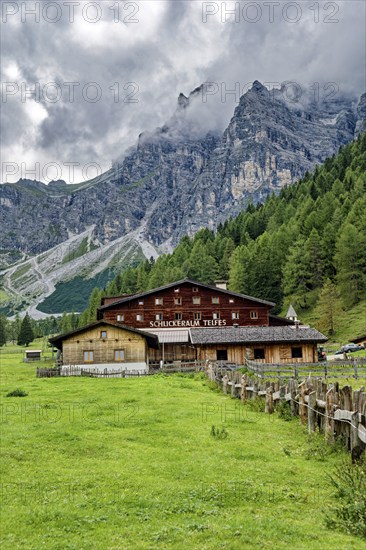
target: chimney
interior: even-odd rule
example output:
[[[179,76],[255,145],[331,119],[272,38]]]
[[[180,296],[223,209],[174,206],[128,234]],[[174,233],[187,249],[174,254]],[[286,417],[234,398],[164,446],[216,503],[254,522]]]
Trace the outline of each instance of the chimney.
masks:
[[[218,288],[225,290],[227,290],[227,280],[216,280],[215,282],[215,286]]]

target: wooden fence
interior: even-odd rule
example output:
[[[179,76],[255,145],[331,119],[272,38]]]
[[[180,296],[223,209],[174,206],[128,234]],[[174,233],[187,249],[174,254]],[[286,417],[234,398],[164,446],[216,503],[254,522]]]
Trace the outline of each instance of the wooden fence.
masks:
[[[223,375],[221,369],[214,365],[209,365],[207,372],[210,379],[216,382],[225,394],[230,394],[234,398],[239,398],[244,402],[248,399],[265,398],[265,412],[271,415],[274,411],[275,404],[281,401],[289,402],[292,416],[299,416],[301,423],[307,426],[310,433],[317,429],[325,434],[328,440],[334,441],[338,438],[342,437],[348,449],[356,453],[364,448],[366,444],[366,394],[364,386],[355,391],[349,386],[339,387],[339,383],[330,384],[319,378],[309,377],[301,382],[295,379],[291,379],[284,383],[280,380],[273,382],[258,380],[257,376],[250,376],[237,371],[226,371]]]
[[[43,377],[68,376],[78,376],[102,378],[109,378],[113,377],[117,378],[136,377],[151,375],[161,373],[167,374],[180,372],[184,373],[199,372],[204,370],[206,362],[202,361],[186,362],[178,362],[178,361],[171,364],[166,363],[161,367],[150,368],[149,372],[141,371],[130,371],[126,370],[114,371],[109,371],[105,369],[102,371],[96,371],[92,369],[82,369],[78,366],[71,365],[67,370],[62,371],[61,367],[47,368],[37,368],[36,375],[38,378]]]
[[[285,378],[292,378],[297,379],[307,377],[310,372],[313,377],[336,378],[352,378],[357,379],[362,378],[366,378],[366,358],[356,358],[351,360],[329,361],[325,362],[307,363],[281,364],[274,364],[260,363],[256,361],[246,360],[245,367],[251,372],[260,378],[272,377]]]

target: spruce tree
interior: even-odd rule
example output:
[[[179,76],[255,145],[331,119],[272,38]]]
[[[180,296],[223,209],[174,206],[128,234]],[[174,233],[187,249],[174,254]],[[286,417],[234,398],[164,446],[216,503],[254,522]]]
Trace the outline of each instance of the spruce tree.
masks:
[[[22,322],[17,342],[18,345],[23,345],[28,346],[34,339],[34,335],[32,327],[31,320],[28,314],[26,314]]]
[[[327,279],[324,284],[319,295],[318,303],[316,309],[316,316],[320,319],[317,324],[317,328],[328,336],[333,336],[337,328],[339,316],[342,311],[338,292],[334,283]]]

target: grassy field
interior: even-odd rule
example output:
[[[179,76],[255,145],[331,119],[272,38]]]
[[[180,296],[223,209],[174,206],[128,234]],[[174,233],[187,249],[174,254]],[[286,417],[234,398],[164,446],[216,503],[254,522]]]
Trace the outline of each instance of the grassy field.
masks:
[[[35,365],[21,363],[22,354],[10,353],[17,348],[9,346],[1,351],[1,462],[2,470],[1,515],[2,525],[0,542],[2,549],[106,549],[272,549],[364,549],[364,541],[326,528],[324,514],[335,503],[326,476],[344,457],[342,452],[333,452],[323,444],[321,436],[309,437],[296,418],[289,422],[257,412],[213,390],[201,375],[159,376],[136,379],[107,379],[69,378],[35,379]],[[28,393],[25,398],[6,397],[7,393],[19,387]],[[221,430],[224,426],[228,437],[211,436],[212,425]]]

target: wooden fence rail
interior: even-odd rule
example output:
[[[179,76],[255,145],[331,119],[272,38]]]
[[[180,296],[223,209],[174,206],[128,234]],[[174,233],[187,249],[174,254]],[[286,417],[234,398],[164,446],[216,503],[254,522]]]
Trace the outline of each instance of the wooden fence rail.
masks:
[[[141,371],[131,371],[127,370],[113,371],[109,371],[105,369],[101,371],[96,371],[93,369],[81,369],[80,366],[76,366],[70,365],[67,370],[62,370],[61,366],[50,368],[37,367],[36,371],[36,377],[43,377],[68,376],[78,376],[104,378],[116,377],[121,378],[135,376],[135,377],[151,375],[159,373],[170,374],[180,372],[184,373],[199,372],[204,370],[206,362],[202,361],[196,361],[192,362],[177,362],[170,364],[165,364],[161,367],[151,368],[149,372]]]
[[[314,376],[320,376],[326,378],[366,378],[366,363],[362,357],[360,360],[344,361],[338,361],[310,363],[278,364],[267,364],[249,360],[246,360],[245,367],[254,374],[262,379],[269,376],[274,376],[292,378],[298,379],[309,375],[309,371]]]
[[[274,411],[276,403],[282,401],[289,402],[292,416],[299,416],[301,423],[307,426],[310,433],[318,430],[324,433],[329,441],[333,441],[341,437],[352,454],[356,456],[366,447],[366,392],[363,386],[358,390],[352,390],[351,386],[340,387],[338,382],[330,384],[320,378],[309,377],[300,382],[296,379],[290,379],[285,383],[280,380],[273,382],[259,380],[257,376],[253,376],[236,371],[227,371],[223,373],[221,369],[214,364],[210,364],[207,371],[208,377],[217,383],[224,393],[240,399],[244,402],[248,399],[263,398],[265,402],[265,412],[271,415]]]

